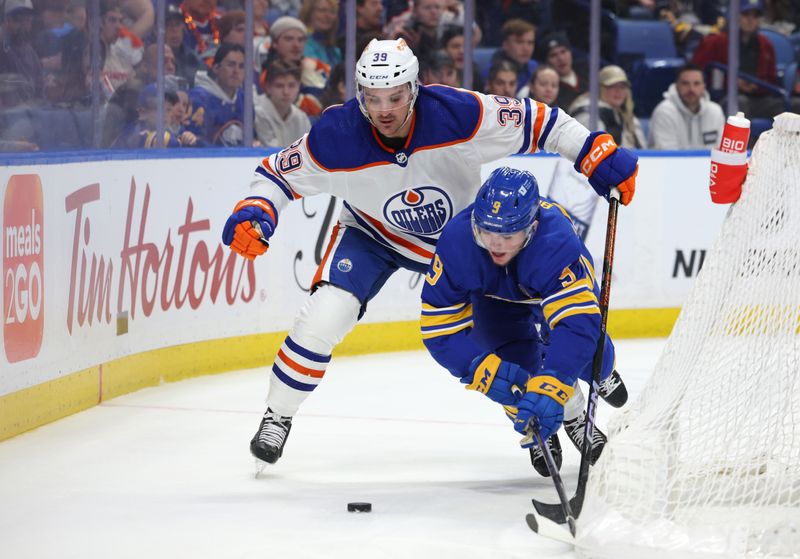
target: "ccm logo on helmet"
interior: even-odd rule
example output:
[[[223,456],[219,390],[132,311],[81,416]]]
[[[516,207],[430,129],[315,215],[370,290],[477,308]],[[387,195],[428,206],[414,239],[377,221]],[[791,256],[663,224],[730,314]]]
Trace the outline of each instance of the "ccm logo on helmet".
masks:
[[[387,75],[370,75],[369,74],[368,79],[373,80],[382,80],[387,79],[390,77]]]
[[[594,145],[592,149],[589,153],[583,160],[581,164],[581,170],[585,176],[590,176],[591,175],[596,164],[604,159],[609,154],[616,150],[616,144],[611,136],[607,136],[607,140]]]

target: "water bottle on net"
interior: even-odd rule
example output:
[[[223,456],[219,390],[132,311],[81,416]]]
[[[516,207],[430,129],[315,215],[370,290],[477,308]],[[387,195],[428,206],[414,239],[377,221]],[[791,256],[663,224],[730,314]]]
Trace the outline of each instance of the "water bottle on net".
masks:
[[[721,204],[733,203],[739,199],[747,172],[747,148],[750,132],[750,122],[741,111],[735,115],[728,117],[722,136],[719,148],[711,150],[711,161],[709,189],[712,201]]]

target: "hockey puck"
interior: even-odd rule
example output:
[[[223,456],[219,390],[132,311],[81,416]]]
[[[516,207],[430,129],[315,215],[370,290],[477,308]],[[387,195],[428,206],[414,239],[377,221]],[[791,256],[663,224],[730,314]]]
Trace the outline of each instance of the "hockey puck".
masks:
[[[347,504],[347,508],[348,512],[372,512],[372,504],[367,502],[352,502]]]

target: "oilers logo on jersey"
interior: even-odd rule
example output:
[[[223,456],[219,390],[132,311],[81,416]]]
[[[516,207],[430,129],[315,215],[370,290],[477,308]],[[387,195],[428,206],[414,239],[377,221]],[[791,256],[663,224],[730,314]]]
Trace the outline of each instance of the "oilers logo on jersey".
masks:
[[[453,215],[453,202],[443,189],[433,186],[421,186],[393,195],[385,204],[383,209],[384,219],[389,223],[401,230],[416,234],[433,235],[440,232]]]

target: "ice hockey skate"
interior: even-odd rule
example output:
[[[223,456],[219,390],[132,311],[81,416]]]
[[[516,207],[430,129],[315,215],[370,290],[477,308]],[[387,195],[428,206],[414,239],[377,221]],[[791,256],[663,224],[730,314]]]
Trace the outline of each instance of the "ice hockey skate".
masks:
[[[537,473],[544,477],[550,477],[550,473],[547,466],[544,454],[541,448],[537,445],[529,448],[531,462]],[[547,444],[550,450],[556,467],[559,471],[562,463],[562,451],[559,439],[556,433],[549,437]]]
[[[598,386],[599,388],[598,392],[602,399],[613,407],[618,408],[622,407],[627,402],[628,396],[627,389],[621,377],[617,371],[613,370]]]
[[[565,420],[563,423],[564,429],[568,436],[579,452],[582,451],[586,421],[586,415],[584,411],[579,416],[571,420]],[[595,425],[594,427],[592,441],[591,462],[592,466],[599,458],[607,441],[606,435]]]
[[[256,478],[268,464],[275,464],[281,456],[291,428],[292,417],[279,415],[268,408],[262,420],[258,430],[251,441],[250,446],[251,453],[256,459]]]

